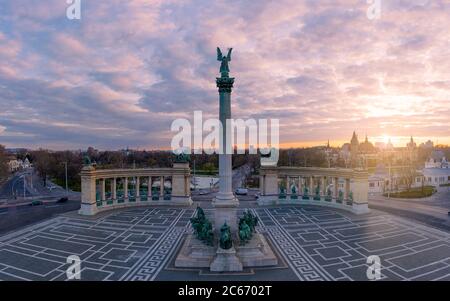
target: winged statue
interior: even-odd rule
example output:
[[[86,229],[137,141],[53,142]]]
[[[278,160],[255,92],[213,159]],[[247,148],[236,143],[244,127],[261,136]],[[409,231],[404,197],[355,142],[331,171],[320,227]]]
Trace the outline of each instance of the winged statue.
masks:
[[[220,72],[222,77],[228,77],[228,73],[230,72],[228,64],[231,60],[231,56],[232,48],[228,48],[228,52],[227,56],[223,56],[223,55],[219,47],[217,47],[217,60],[220,61],[221,61]]]

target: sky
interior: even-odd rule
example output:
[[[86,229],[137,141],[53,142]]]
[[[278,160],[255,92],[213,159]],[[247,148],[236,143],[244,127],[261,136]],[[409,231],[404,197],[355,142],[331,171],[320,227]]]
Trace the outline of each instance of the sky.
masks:
[[[141,149],[168,149],[175,133],[170,131],[171,123],[178,118],[192,119],[194,110],[202,110],[205,119],[218,117],[218,93],[215,83],[220,64],[216,59],[216,47],[233,47],[231,74],[235,79],[232,101],[233,118],[279,118],[281,146],[323,145],[329,140],[332,145],[339,145],[350,140],[354,130],[362,141],[366,134],[372,142],[383,141],[389,136],[397,147],[404,145],[412,134],[417,142],[429,140],[450,145],[450,2],[445,0],[289,0],[266,1],[232,0],[222,1],[200,0],[81,0],[81,19],[68,20],[66,13],[69,4],[64,0],[1,0],[0,5],[0,143],[9,147],[64,149],[78,149],[90,146],[100,149],[136,148]],[[379,15],[370,14],[373,1],[381,3]]]

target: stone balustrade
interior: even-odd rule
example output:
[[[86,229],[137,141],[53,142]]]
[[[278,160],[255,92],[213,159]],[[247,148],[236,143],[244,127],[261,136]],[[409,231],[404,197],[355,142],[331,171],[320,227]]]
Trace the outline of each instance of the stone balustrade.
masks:
[[[258,200],[258,205],[299,204],[310,204],[345,209],[357,214],[368,213],[368,172],[364,170],[360,170],[336,168],[287,167],[266,167],[262,166],[260,170],[260,196]]]
[[[118,208],[151,205],[192,205],[190,190],[190,169],[188,163],[175,163],[172,168],[117,169],[106,170],[100,169],[96,169],[92,166],[85,166],[80,173],[81,177],[81,191],[82,199],[79,214],[86,215],[94,215],[102,211]],[[157,187],[154,186],[159,181]]]

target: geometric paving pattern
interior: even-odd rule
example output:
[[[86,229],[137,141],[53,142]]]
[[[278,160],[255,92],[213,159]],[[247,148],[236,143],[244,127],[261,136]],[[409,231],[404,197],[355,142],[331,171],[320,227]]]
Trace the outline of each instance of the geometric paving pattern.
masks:
[[[367,256],[376,255],[380,257],[382,268],[382,279],[389,280],[450,280],[450,234],[387,214],[380,213],[362,217],[344,215],[335,211],[316,207],[282,207],[270,209],[256,209],[262,223],[262,227],[268,234],[297,276],[301,280],[367,280]]]
[[[65,262],[69,255],[78,255],[82,261],[81,270],[82,280],[153,280],[165,263],[180,236],[184,233],[189,220],[195,210],[167,209],[150,208],[144,209],[139,208],[114,213],[97,220],[89,220],[78,218],[57,217],[48,222],[26,229],[20,233],[16,232],[8,237],[2,237],[0,244],[0,280],[66,280],[66,270],[70,265]]]
[[[288,280],[366,280],[367,256],[374,255],[380,256],[382,267],[381,273],[384,280],[450,280],[450,234],[385,213],[375,211],[363,217],[330,209],[308,206],[287,206],[274,208],[252,208],[260,219],[259,232],[265,233],[278,253],[285,261],[293,276]],[[183,235],[191,231],[188,220],[194,213],[194,209],[171,208],[152,208],[148,207],[113,212],[96,219],[62,216],[34,225],[0,238],[0,280],[66,280],[66,270],[70,265],[65,261],[69,255],[78,255],[82,261],[81,280],[158,280],[158,274],[166,270]],[[209,276],[202,280],[221,280],[220,276]],[[272,280],[268,273],[265,280]]]

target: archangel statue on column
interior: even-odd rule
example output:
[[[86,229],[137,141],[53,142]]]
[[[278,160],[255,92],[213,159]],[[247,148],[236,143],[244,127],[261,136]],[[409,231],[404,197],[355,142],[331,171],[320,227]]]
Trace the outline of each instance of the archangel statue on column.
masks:
[[[219,47],[217,47],[217,60],[220,61],[221,61],[220,72],[222,77],[228,77],[229,72],[230,72],[228,64],[231,60],[231,56],[232,48],[230,48],[229,47],[227,56],[223,56],[223,55]]]

